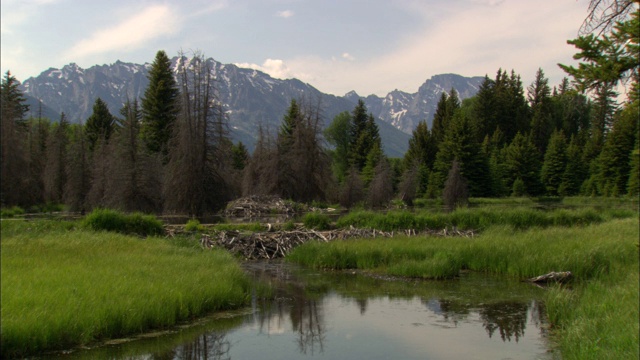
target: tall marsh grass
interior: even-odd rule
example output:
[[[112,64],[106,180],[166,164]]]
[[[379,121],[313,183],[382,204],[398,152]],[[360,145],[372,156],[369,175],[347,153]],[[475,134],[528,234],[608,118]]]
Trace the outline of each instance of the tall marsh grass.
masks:
[[[611,219],[632,217],[638,213],[632,210],[619,209],[597,210],[593,208],[570,209],[558,209],[546,211],[527,207],[516,207],[510,208],[485,206],[481,208],[460,208],[450,213],[438,212],[426,212],[392,211],[384,213],[369,211],[354,211],[339,218],[336,223],[336,227],[343,228],[351,226],[362,228],[373,228],[386,231],[413,229],[417,230],[451,228],[482,230],[498,225],[507,226],[520,230],[536,227],[542,228],[556,226],[580,226],[603,222]]]
[[[2,358],[37,354],[51,350],[63,349],[100,340],[171,326],[179,322],[211,311],[239,307],[246,303],[249,283],[242,270],[228,253],[176,246],[165,239],[152,237],[144,239],[115,233],[81,230],[67,231],[63,225],[39,226],[33,222],[2,222],[1,259],[2,290],[1,351]]]
[[[86,215],[82,222],[83,226],[96,231],[109,231],[118,232],[126,234],[135,234],[145,236],[161,235],[165,232],[162,222],[152,215],[147,215],[140,213],[125,214],[112,209],[97,209]]]

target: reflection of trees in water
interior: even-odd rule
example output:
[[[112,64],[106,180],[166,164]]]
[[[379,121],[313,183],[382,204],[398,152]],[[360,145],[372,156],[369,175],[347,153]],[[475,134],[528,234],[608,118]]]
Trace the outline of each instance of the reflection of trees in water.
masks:
[[[368,298],[358,298],[355,300],[357,304],[360,311],[360,315],[364,315],[366,312],[368,304]]]
[[[450,322],[457,326],[458,322],[467,318],[473,312],[477,312],[490,338],[498,331],[503,341],[511,341],[512,337],[517,342],[523,336],[526,328],[528,310],[531,309],[530,315],[530,319],[534,326],[540,328],[541,320],[541,314],[545,314],[541,303],[534,301],[530,304],[519,302],[503,302],[482,304],[444,299],[431,299],[423,302],[431,311],[443,317],[445,321]]]
[[[298,337],[297,341],[300,352],[304,354],[314,354],[317,348],[321,354],[324,349],[324,342],[326,334],[326,327],[323,315],[321,311],[322,308],[319,301],[297,297],[294,301],[290,314],[293,330],[297,333]]]
[[[527,314],[528,306],[526,303],[510,302],[498,302],[500,303],[485,304],[479,308],[479,313],[484,327],[491,338],[497,329],[503,341],[511,341],[512,336],[517,342],[524,334],[527,322]]]
[[[201,335],[194,341],[182,345],[167,352],[159,354],[153,354],[152,358],[155,360],[175,359],[188,360],[204,359],[219,360],[230,359],[229,353],[231,346],[230,342],[226,338],[226,333],[218,332],[210,332]]]

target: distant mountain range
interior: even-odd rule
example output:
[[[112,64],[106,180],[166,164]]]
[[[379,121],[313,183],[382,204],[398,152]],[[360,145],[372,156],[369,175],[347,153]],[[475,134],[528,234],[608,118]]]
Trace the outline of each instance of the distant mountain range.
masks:
[[[253,149],[259,124],[273,132],[278,129],[291,99],[305,97],[311,99],[321,99],[326,127],[339,112],[353,110],[358,99],[362,98],[370,112],[376,117],[385,152],[390,157],[401,157],[406,150],[411,133],[419,121],[426,119],[430,126],[436,106],[442,92],[455,88],[462,99],[475,95],[484,77],[465,77],[453,74],[436,75],[429,79],[413,95],[396,89],[383,98],[375,95],[361,97],[353,91],[341,97],[323,93],[312,86],[296,79],[277,79],[257,70],[242,68],[232,64],[223,64],[210,58],[206,59],[215,77],[221,100],[227,108],[233,139],[245,143],[249,149]],[[151,65],[147,63],[142,65],[118,61],[110,65],[93,66],[85,70],[73,63],[58,69],[51,68],[34,77],[26,79],[22,84],[22,89],[31,107],[31,115],[36,117],[38,113],[53,120],[58,120],[62,111],[70,122],[84,122],[91,114],[95,99],[99,97],[107,103],[112,114],[119,116],[119,111],[128,99],[141,98],[148,84],[147,76]]]

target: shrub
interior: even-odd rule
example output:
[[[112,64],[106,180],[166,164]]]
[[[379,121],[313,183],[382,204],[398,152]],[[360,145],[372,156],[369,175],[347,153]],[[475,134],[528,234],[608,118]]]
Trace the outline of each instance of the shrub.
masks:
[[[202,231],[203,229],[199,220],[195,219],[189,219],[185,226],[185,231],[192,232]]]
[[[26,212],[21,207],[17,206],[14,206],[10,208],[4,208],[0,210],[0,217],[3,218],[10,218],[18,215],[22,215]]]
[[[328,216],[324,214],[316,213],[312,212],[304,215],[303,221],[304,226],[310,229],[322,230],[326,230],[330,228],[330,220]]]
[[[95,209],[82,220],[82,225],[96,231],[109,231],[127,234],[136,234],[142,236],[147,236],[160,235],[164,233],[164,228],[162,222],[152,215],[145,215],[141,213],[125,214],[114,210],[106,209]]]

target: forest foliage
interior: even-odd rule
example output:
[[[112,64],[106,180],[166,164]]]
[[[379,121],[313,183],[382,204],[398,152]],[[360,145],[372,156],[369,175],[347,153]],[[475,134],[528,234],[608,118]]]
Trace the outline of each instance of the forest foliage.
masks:
[[[63,112],[59,119],[27,118],[28,108],[17,79],[7,71],[1,83],[2,116],[1,199],[2,207],[29,206],[46,203],[65,204],[69,211],[87,212],[95,208],[112,208],[131,212],[201,214],[217,212],[230,200],[245,195],[277,195],[294,201],[339,203],[347,208],[359,205],[382,208],[395,198],[411,205],[415,199],[447,197],[449,207],[466,203],[466,197],[545,196],[597,195],[602,196],[638,196],[640,86],[638,71],[639,16],[637,9],[614,21],[606,32],[588,34],[567,42],[578,49],[575,58],[581,61],[578,67],[560,65],[570,77],[552,87],[542,68],[537,71],[534,81],[525,87],[518,73],[499,69],[493,77],[486,75],[477,95],[461,101],[454,88],[441,94],[430,129],[425,118],[413,131],[404,159],[386,158],[377,125],[361,99],[351,111],[338,114],[327,125],[320,99],[304,98],[291,99],[279,129],[260,128],[255,150],[250,155],[245,144],[231,142],[228,117],[220,100],[213,75],[201,53],[180,54],[176,73],[163,50],[158,52],[149,72],[149,86],[140,102],[130,98],[117,116],[110,113],[102,99],[96,98],[90,118],[68,120]],[[629,90],[626,98],[619,97],[616,91],[623,82]]]

